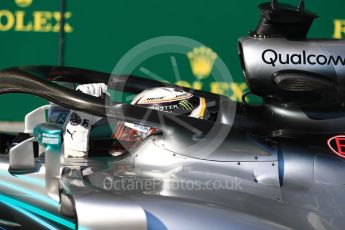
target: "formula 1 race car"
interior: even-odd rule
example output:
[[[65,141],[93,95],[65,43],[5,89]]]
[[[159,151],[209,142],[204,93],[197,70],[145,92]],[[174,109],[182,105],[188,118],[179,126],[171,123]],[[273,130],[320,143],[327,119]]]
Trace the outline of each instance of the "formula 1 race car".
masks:
[[[47,99],[51,104],[38,108],[25,117],[25,132],[18,135],[1,133],[0,140],[0,214],[0,228],[100,229],[342,229],[345,223],[345,122],[344,118],[345,112],[345,40],[307,40],[307,33],[316,15],[304,9],[303,1],[296,7],[285,4],[279,4],[274,1],[259,5],[262,17],[257,27],[250,35],[239,40],[238,48],[244,75],[251,91],[243,94],[243,103],[237,103],[223,96],[129,75],[121,76],[70,67],[46,66],[15,67],[0,71],[0,93],[27,93]],[[91,128],[88,157],[65,157],[63,145],[63,125],[71,110],[102,117]],[[108,92],[116,91],[142,95],[132,104],[124,104],[107,95],[103,97],[94,97],[73,89],[73,84],[107,83]],[[262,97],[263,101],[261,105],[246,104],[246,98],[249,93]],[[167,92],[175,98],[166,102],[158,92]],[[143,97],[142,91],[152,90],[150,96]],[[81,125],[83,120],[76,117],[74,122]]]

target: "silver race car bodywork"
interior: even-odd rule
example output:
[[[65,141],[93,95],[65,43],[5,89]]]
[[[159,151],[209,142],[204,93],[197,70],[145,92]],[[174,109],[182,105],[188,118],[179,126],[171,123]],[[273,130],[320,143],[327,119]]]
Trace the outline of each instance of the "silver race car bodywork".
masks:
[[[116,229],[342,229],[345,222],[345,163],[342,153],[333,154],[331,136],[343,134],[345,128],[343,82],[345,71],[342,57],[344,41],[311,41],[303,37],[314,15],[303,11],[300,4],[298,12],[286,5],[280,6],[273,2],[261,5],[264,24],[273,27],[264,31],[261,25],[251,36],[240,39],[239,52],[246,78],[252,93],[263,97],[264,103],[259,106],[233,102],[226,97],[205,92],[193,90],[194,95],[206,98],[207,108],[215,117],[210,120],[203,120],[122,103],[108,99],[95,98],[65,87],[57,83],[108,83],[108,89],[136,94],[148,88],[167,86],[173,87],[177,86],[132,76],[118,76],[76,68],[48,66],[18,67],[0,71],[0,93],[27,93],[39,96],[54,103],[33,112],[26,117],[26,129],[28,137],[0,156],[0,202],[7,208],[26,216],[32,222],[24,223],[1,217],[0,226],[35,224],[43,228]],[[115,127],[118,121],[135,123],[157,128],[161,131],[150,136],[126,154],[117,157],[99,153],[107,149],[106,143],[114,141],[106,131],[99,137],[91,139],[95,154],[85,158],[63,158],[62,129],[59,119],[69,113],[69,109],[86,112],[103,118],[93,128]],[[280,14],[289,16],[297,14],[301,21],[286,21],[276,16]],[[292,23],[303,28],[297,31],[290,31],[288,26]],[[43,114],[49,110],[47,119]]]

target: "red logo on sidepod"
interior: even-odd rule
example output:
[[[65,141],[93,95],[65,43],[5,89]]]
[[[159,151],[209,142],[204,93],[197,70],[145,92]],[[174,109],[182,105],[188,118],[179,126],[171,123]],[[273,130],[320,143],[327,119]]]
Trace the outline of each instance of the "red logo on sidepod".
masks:
[[[332,151],[333,152],[337,155],[343,158],[345,158],[345,135],[340,135],[332,137],[327,141],[328,146]]]

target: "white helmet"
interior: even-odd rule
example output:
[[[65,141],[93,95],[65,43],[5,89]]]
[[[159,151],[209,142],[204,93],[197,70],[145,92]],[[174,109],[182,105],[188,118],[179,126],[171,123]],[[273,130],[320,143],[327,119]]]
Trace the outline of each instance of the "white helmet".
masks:
[[[148,89],[137,95],[134,99],[131,104],[140,106],[165,112],[171,112],[176,114],[189,116],[201,119],[208,119],[209,116],[206,109],[206,100],[202,97],[197,97],[192,94],[176,88],[168,87],[159,87]],[[124,122],[119,122],[112,137],[119,141],[120,145],[115,147],[112,152],[117,152],[116,155],[121,154],[126,151],[142,142],[148,136],[159,131],[158,129],[139,124]]]

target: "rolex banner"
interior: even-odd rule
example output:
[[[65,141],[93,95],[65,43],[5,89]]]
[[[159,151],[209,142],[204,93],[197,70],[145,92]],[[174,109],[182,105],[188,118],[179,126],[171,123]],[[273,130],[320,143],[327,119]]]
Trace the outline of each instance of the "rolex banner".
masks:
[[[134,0],[118,1],[66,0],[63,14],[60,10],[60,1],[34,0],[2,0],[0,6],[0,45],[1,49],[0,68],[27,65],[58,65],[60,21],[64,21],[64,51],[63,59],[64,65],[84,68],[118,74],[133,74],[141,77],[170,82],[179,85],[226,95],[233,100],[240,101],[243,92],[247,89],[238,56],[237,43],[239,37],[247,35],[251,29],[255,29],[260,16],[256,6],[264,1],[259,0],[243,1],[215,0],[216,1],[196,0],[183,1],[179,0],[150,0],[146,1]],[[335,38],[340,39],[345,37],[345,25],[344,0],[311,0],[306,2],[305,8],[314,12],[323,20],[316,19],[309,33],[309,37]],[[41,99],[27,95],[1,95],[0,102],[3,106],[0,115],[0,121],[22,121],[26,113],[47,102]],[[285,3],[297,5],[298,0],[284,0]]]

